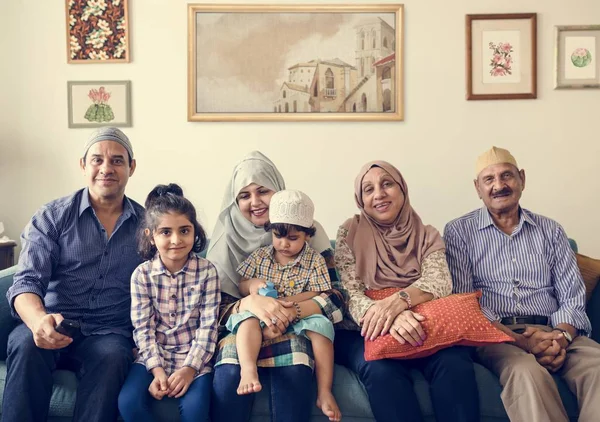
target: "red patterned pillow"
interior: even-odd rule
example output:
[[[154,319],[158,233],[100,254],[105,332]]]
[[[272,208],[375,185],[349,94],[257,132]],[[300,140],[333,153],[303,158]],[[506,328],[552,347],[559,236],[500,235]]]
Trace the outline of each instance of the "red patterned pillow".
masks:
[[[421,324],[427,335],[423,345],[415,347],[407,343],[402,345],[389,334],[377,338],[373,341],[365,340],[365,360],[369,361],[387,358],[406,359],[422,358],[433,354],[439,350],[456,345],[471,346],[482,346],[487,344],[509,342],[514,339],[492,326],[488,320],[482,313],[478,302],[481,292],[461,294],[454,294],[444,298],[430,301],[415,306],[412,310],[427,318]],[[381,300],[399,291],[398,287],[379,290],[368,290],[364,293],[373,300]]]

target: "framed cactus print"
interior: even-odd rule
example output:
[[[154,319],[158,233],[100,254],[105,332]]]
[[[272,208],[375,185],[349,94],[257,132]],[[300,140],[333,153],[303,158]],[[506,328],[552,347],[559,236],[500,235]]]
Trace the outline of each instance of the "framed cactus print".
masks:
[[[131,127],[131,81],[68,81],[67,85],[68,91],[68,128],[91,128],[104,126]]]
[[[571,89],[600,88],[600,25],[581,25],[577,26],[556,26],[555,61],[555,89]]]
[[[466,15],[466,64],[467,100],[529,99],[537,99],[537,16],[534,12],[520,14],[492,14]]]
[[[214,4],[188,4],[188,121],[398,121],[404,119],[403,96],[403,4],[397,4],[269,4]]]
[[[128,0],[65,0],[67,36],[67,63],[101,63],[130,62],[128,6]]]

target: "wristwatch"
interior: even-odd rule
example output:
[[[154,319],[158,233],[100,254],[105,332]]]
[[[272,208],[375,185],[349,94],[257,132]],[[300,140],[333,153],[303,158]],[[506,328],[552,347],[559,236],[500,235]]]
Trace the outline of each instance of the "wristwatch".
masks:
[[[573,342],[573,338],[570,333],[566,330],[558,327],[556,327],[552,330],[556,330],[562,332],[563,335],[569,344],[570,344]]]
[[[410,296],[406,291],[402,290],[397,293],[400,298],[406,302],[408,307],[407,309],[410,309],[412,306],[412,304]]]

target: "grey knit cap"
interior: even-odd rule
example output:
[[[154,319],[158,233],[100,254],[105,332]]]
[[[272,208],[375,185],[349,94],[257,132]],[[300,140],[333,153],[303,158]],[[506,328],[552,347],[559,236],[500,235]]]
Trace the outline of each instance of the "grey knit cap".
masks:
[[[115,127],[102,127],[92,133],[90,137],[86,143],[84,148],[84,152],[83,156],[85,157],[90,147],[94,144],[98,142],[107,140],[116,142],[123,146],[127,150],[130,159],[133,159],[133,153],[132,146],[127,136],[119,129]]]

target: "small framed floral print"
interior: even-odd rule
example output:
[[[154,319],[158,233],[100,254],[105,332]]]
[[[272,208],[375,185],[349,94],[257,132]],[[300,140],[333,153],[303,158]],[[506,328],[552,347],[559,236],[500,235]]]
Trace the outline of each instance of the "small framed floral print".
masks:
[[[68,93],[68,128],[91,128],[104,126],[131,127],[131,81],[67,81]]]
[[[600,63],[599,59],[600,49],[600,25],[588,25],[586,26],[556,26],[556,33],[555,60],[555,89],[573,89],[600,88]]]
[[[526,99],[537,99],[537,15],[532,12],[522,14],[492,14],[466,15],[466,60],[467,100]]]
[[[101,63],[130,62],[128,7],[128,0],[65,0],[66,4],[67,48],[67,63]]]

